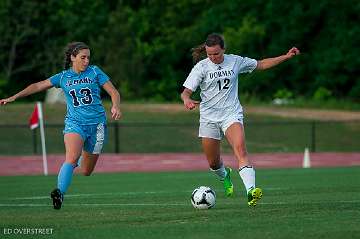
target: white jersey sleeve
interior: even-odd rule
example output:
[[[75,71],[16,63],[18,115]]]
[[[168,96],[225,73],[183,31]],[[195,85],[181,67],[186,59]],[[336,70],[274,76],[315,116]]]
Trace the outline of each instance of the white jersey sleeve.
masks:
[[[204,69],[201,62],[198,62],[193,68],[189,74],[187,78],[183,84],[183,86],[189,89],[194,92],[198,87],[204,78],[205,77],[204,70]]]
[[[252,71],[256,69],[257,65],[257,60],[250,58],[246,57],[236,56],[238,58],[237,61],[237,71],[239,74],[244,73],[251,73]]]

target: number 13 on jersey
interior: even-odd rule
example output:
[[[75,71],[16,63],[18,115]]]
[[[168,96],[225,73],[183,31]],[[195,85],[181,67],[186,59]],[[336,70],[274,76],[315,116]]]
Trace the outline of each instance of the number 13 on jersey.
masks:
[[[92,93],[90,89],[88,88],[81,88],[81,89],[77,91],[74,89],[70,90],[69,93],[70,94],[72,98],[73,104],[75,107],[81,105],[81,103],[84,105],[88,105],[92,103],[93,102]]]

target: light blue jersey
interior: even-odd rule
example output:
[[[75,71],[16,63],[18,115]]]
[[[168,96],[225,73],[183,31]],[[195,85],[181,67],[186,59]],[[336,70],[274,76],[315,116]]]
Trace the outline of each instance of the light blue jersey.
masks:
[[[63,89],[67,104],[67,114],[65,118],[65,123],[70,122],[80,125],[92,125],[106,122],[106,113],[101,101],[100,95],[101,87],[110,79],[98,66],[91,65],[86,68],[86,70],[78,74],[72,70],[72,68],[63,71],[49,78],[52,84],[52,86]]]

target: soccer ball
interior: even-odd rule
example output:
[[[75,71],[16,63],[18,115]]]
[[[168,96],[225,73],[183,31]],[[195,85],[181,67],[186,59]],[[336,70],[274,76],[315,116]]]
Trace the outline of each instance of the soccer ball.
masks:
[[[209,209],[215,206],[216,199],[216,195],[214,189],[213,191],[210,187],[204,186],[200,186],[193,191],[191,197],[191,202],[194,208],[199,209]]]

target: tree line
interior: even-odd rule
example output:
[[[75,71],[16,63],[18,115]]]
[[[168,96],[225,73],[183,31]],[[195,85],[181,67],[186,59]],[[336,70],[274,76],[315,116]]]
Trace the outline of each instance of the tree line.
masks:
[[[360,28],[360,0],[317,0],[290,1],[274,0],[213,1],[209,0],[140,0],[136,1],[116,0],[103,1],[99,0],[28,0],[0,0],[0,99],[17,91],[29,84],[46,78],[62,70],[63,60],[63,49],[69,41],[84,41],[90,46],[93,64],[99,65],[110,77],[125,99],[136,100],[178,101],[183,82],[193,66],[191,55],[191,48],[203,43],[209,33],[216,32],[224,35],[226,43],[226,52],[258,59],[285,54],[290,47],[295,46],[301,50],[301,55],[268,71],[240,76],[239,88],[241,95],[265,100],[277,97],[283,98],[300,97],[318,99],[347,99],[359,102],[360,90],[360,60],[359,56]]]

